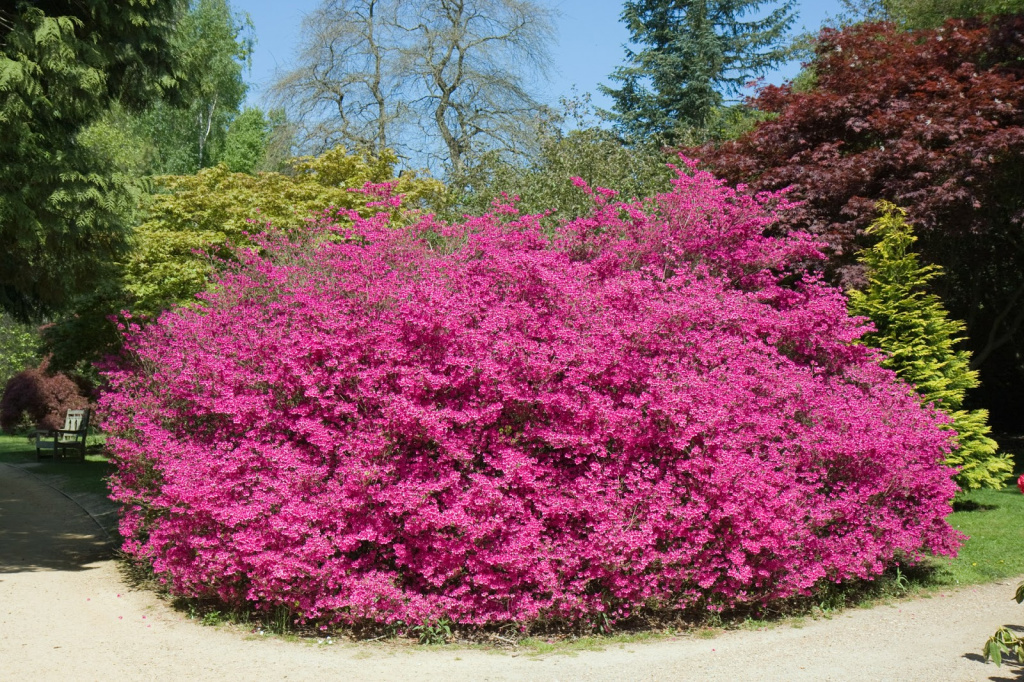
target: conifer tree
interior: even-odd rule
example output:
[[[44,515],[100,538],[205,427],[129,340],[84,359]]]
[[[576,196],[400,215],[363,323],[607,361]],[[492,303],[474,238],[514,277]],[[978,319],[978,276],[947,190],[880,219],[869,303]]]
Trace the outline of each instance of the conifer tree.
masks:
[[[687,128],[708,129],[724,102],[724,94],[737,94],[746,83],[785,61],[789,53],[786,34],[795,17],[793,0],[788,0],[766,14],[760,11],[763,5],[777,3],[764,0],[627,0],[620,19],[628,26],[633,44],[644,47],[638,53],[626,48],[626,64],[613,72],[610,79],[622,84],[618,89],[601,85],[602,91],[614,99],[612,118],[626,138],[641,140],[657,134],[670,144]]]
[[[988,410],[964,410],[962,406],[966,391],[979,385],[977,371],[969,369],[970,351],[955,349],[965,328],[964,322],[950,318],[939,297],[927,292],[929,282],[942,274],[942,269],[934,265],[922,265],[911,248],[916,239],[902,209],[888,202],[879,202],[882,215],[868,227],[867,234],[879,237],[879,242],[861,253],[859,260],[867,269],[868,287],[848,293],[850,314],[869,317],[877,330],[864,336],[863,341],[884,351],[888,355],[883,364],[916,388],[925,403],[931,403],[951,417],[950,427],[957,432],[958,448],[948,455],[947,464],[959,468],[957,481],[964,490],[982,487],[1000,487],[1013,470],[1010,455],[998,453],[998,445],[989,435]]]

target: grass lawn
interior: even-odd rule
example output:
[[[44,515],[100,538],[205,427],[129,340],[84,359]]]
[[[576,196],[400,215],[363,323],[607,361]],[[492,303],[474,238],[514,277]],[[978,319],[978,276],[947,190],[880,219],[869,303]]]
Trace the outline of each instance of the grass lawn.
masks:
[[[980,490],[967,495],[967,503],[958,506],[971,508],[954,512],[949,519],[951,524],[970,538],[962,547],[956,559],[935,560],[936,571],[931,579],[939,584],[967,584],[988,582],[1012,576],[1024,575],[1024,495],[1013,485],[1000,490]]]
[[[1017,477],[1024,473],[1024,436],[996,436],[1003,449],[1014,453],[1016,464],[1014,476],[1005,488],[998,490],[984,489],[968,493],[956,506],[957,510],[948,518],[952,526],[969,536],[956,559],[942,559],[931,562],[935,569],[928,582],[937,585],[974,584],[988,582],[1024,574],[1024,496],[1015,484]]]
[[[0,435],[0,462],[10,464],[33,464],[30,472],[45,477],[48,483],[68,493],[84,492],[108,495],[108,489],[104,479],[111,473],[111,467],[106,456],[102,453],[101,446],[104,439],[102,436],[89,436],[87,443],[88,447],[85,461],[69,460],[54,461],[47,458],[36,464],[36,454],[33,442],[22,436]]]

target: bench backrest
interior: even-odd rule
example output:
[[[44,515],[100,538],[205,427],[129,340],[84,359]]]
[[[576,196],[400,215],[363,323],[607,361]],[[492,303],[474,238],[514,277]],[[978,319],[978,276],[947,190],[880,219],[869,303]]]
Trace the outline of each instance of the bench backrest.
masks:
[[[85,409],[68,410],[62,431],[75,431],[80,433],[74,434],[67,433],[61,434],[61,440],[76,440],[80,437],[84,437],[88,429],[89,415],[89,410]]]

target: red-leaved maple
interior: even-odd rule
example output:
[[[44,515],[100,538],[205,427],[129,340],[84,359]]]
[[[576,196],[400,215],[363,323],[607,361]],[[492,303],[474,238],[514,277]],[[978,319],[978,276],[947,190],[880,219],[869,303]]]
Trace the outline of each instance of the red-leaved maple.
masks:
[[[1014,376],[1013,357],[1024,341],[1019,331],[1024,320],[1024,240],[1021,233],[1024,210],[1024,15],[981,20],[952,20],[936,30],[905,32],[883,22],[821,32],[814,66],[817,82],[812,91],[798,92],[789,86],[764,88],[752,104],[778,116],[737,141],[689,151],[731,182],[745,182],[758,191],[791,187],[804,205],[781,216],[783,228],[810,231],[832,244],[834,278],[846,284],[856,283],[853,253],[864,244],[863,230],[875,216],[875,201],[885,198],[905,208],[920,237],[919,247],[925,260],[942,265],[947,272],[939,290],[954,316],[967,320],[975,366],[982,366],[983,382]]]

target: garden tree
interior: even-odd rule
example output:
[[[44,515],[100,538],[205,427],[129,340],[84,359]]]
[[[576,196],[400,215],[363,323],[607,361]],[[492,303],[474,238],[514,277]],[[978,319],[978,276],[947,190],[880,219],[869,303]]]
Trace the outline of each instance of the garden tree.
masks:
[[[517,208],[526,213],[547,213],[546,223],[558,222],[589,214],[593,208],[593,198],[572,182],[571,178],[582,178],[589,186],[615,189],[622,198],[642,198],[666,191],[674,174],[667,164],[679,160],[654,144],[639,144],[628,148],[612,131],[598,126],[591,116],[588,96],[563,100],[565,115],[541,130],[537,154],[513,163],[496,153],[484,153],[460,175],[450,178],[449,186],[452,196],[448,197],[445,216],[453,220],[465,214],[480,215],[492,211],[492,201],[503,193],[509,197],[518,197]],[[576,127],[567,131],[562,130],[566,117],[574,117]]]
[[[275,97],[300,125],[300,143],[313,149],[327,149],[341,145],[375,154],[394,146],[409,113],[409,103],[405,91],[416,81],[413,74],[404,70],[406,60],[403,50],[407,36],[397,23],[401,0],[339,0],[325,2],[303,19],[297,67],[280,77],[274,87]]]
[[[982,388],[1004,397],[998,403],[986,400],[994,419],[1010,419],[1024,397],[1020,355],[1024,345],[1020,330],[1024,317],[1024,242],[1018,236],[1024,214],[1024,195],[1020,192],[1024,158],[1024,17],[1012,16],[991,21],[953,19],[940,29],[905,32],[890,24],[864,24],[822,32],[815,62],[817,86],[801,93],[788,86],[764,88],[752,105],[777,115],[738,140],[690,151],[733,182],[748,182],[754,191],[790,187],[803,204],[781,216],[781,228],[811,231],[830,243],[833,255],[831,277],[855,285],[859,278],[853,255],[862,244],[861,234],[874,218],[876,201],[884,199],[906,208],[909,221],[917,227],[922,261],[942,266],[947,276],[932,284],[955,318],[965,320],[973,367],[981,370]]]
[[[269,170],[275,171],[282,170],[286,161],[281,151],[287,153],[288,143],[285,139],[282,150],[282,137],[287,135],[287,124],[281,111],[273,111],[268,114],[258,107],[246,107],[230,124],[225,138],[222,161],[231,171],[253,174],[258,171]]]
[[[632,44],[640,47],[639,51],[626,47],[626,64],[617,68],[610,77],[621,87],[600,86],[614,101],[612,117],[620,131],[631,140],[639,141],[655,136],[667,142],[676,142],[685,129],[708,130],[728,94],[738,94],[742,87],[786,60],[789,54],[787,32],[795,18],[793,0],[781,3],[763,0],[627,0],[621,18],[629,28]],[[761,10],[765,4],[778,6],[765,13]]]
[[[383,209],[371,205],[373,197],[353,190],[370,183],[398,182],[394,191],[405,195],[409,207],[423,207],[438,200],[444,186],[434,180],[418,178],[409,171],[394,180],[395,154],[387,152],[378,157],[348,154],[340,147],[315,157],[303,157],[293,161],[290,173],[265,172],[254,175],[232,172],[224,164],[184,176],[163,176],[155,179],[157,188],[135,233],[135,247],[123,265],[123,282],[134,312],[152,316],[175,304],[185,304],[204,289],[213,266],[210,257],[227,257],[231,247],[250,243],[250,235],[262,232],[268,223],[279,230],[304,230],[312,216],[328,210],[356,210],[367,216]],[[349,219],[342,214],[335,219],[344,224]]]
[[[66,306],[76,293],[88,290],[103,275],[98,265],[118,257],[126,248],[130,207],[134,206],[135,179],[109,174],[109,159],[98,156],[93,146],[80,143],[77,136],[115,102],[136,112],[162,96],[173,97],[180,70],[169,41],[183,5],[178,0],[70,1],[35,2],[16,0],[0,9],[0,204],[0,308],[24,317],[37,317]]]
[[[916,240],[902,210],[883,201],[879,207],[883,214],[867,228],[866,234],[878,239],[877,243],[861,252],[859,260],[866,268],[867,285],[862,289],[848,292],[850,314],[865,316],[873,322],[875,330],[862,337],[862,342],[885,351],[887,357],[882,364],[915,387],[925,403],[931,403],[950,416],[950,426],[957,434],[958,448],[947,456],[946,463],[959,469],[956,479],[963,490],[982,487],[1001,487],[1013,470],[1012,455],[998,453],[998,445],[989,435],[987,410],[962,410],[965,392],[978,386],[978,372],[970,369],[970,351],[955,348],[962,339],[958,337],[966,328],[962,321],[950,319],[940,299],[928,290],[930,282],[941,275],[941,267],[921,264],[912,247]]]
[[[155,147],[152,174],[178,174],[191,173],[219,162],[225,151],[225,139],[231,124],[245,98],[247,87],[243,79],[243,69],[249,60],[254,42],[252,36],[253,26],[247,14],[234,14],[228,0],[192,0],[188,11],[177,25],[171,47],[177,54],[183,71],[188,77],[187,101],[184,106],[171,106],[159,102],[142,116],[140,123]]]
[[[67,409],[84,409],[91,406],[81,387],[65,374],[51,371],[48,359],[44,359],[38,366],[22,370],[7,380],[0,388],[0,430],[8,432],[16,431],[20,427],[54,430],[62,428]]]
[[[77,140],[79,144],[89,147],[94,153],[104,159],[116,172],[139,178],[151,175],[155,167],[159,163],[158,156],[159,152],[143,120],[144,116],[127,110],[116,101],[97,119],[79,133]],[[144,181],[135,188],[138,193],[146,193],[149,188]]]
[[[12,318],[9,314],[0,312],[0,387],[4,386],[11,377],[33,364],[39,361],[40,340],[38,332],[33,326],[22,323]]]
[[[415,68],[424,82],[424,92],[418,108],[423,119],[432,121],[426,127],[428,135],[443,140],[443,148],[439,155],[444,164],[457,172],[474,153],[488,149],[500,149],[516,153],[530,147],[538,110],[543,109],[531,93],[531,83],[546,76],[548,45],[554,41],[553,12],[530,0],[431,0],[415,4],[417,18],[413,21]]]
[[[265,113],[270,130],[262,164],[258,169],[264,171],[287,172],[290,167],[290,161],[296,157],[296,125],[288,119],[284,108],[274,108]]]
[[[99,376],[89,362],[98,358],[98,354],[83,349],[110,349],[116,342],[115,330],[106,318],[126,307],[129,298],[124,288],[118,261],[106,261],[95,265],[96,271],[91,287],[70,297],[65,310],[52,316],[42,330],[43,347],[52,369],[69,374],[82,385],[94,385]],[[125,190],[126,200],[120,208],[126,224],[134,226],[140,218],[140,208],[147,201],[152,184],[145,176],[152,172],[156,150],[138,116],[115,102],[106,113],[79,133],[77,143],[92,153],[95,160],[103,162],[104,173],[120,181]]]
[[[68,374],[85,387],[94,385],[99,376],[89,362],[98,358],[98,354],[83,350],[111,348],[116,342],[116,333],[107,317],[125,308],[129,299],[124,290],[119,263],[112,260],[95,264],[95,275],[87,290],[76,293],[69,298],[64,310],[50,316],[42,330],[43,348],[51,368]],[[152,172],[156,151],[137,115],[115,103],[102,116],[79,133],[76,143],[91,153],[96,163],[102,162],[103,173],[117,180],[125,190],[120,211],[126,224],[134,226],[140,218],[140,206],[146,202],[152,183],[145,176]]]
[[[532,0],[328,0],[304,20],[298,66],[279,80],[275,88],[276,97],[300,128],[300,144],[317,151],[339,145],[376,154],[387,147],[398,151],[400,158],[412,158],[459,172],[473,155],[489,149],[518,151],[531,142],[532,122],[540,106],[531,92],[531,84],[546,73],[549,44],[553,37],[552,11]]]

